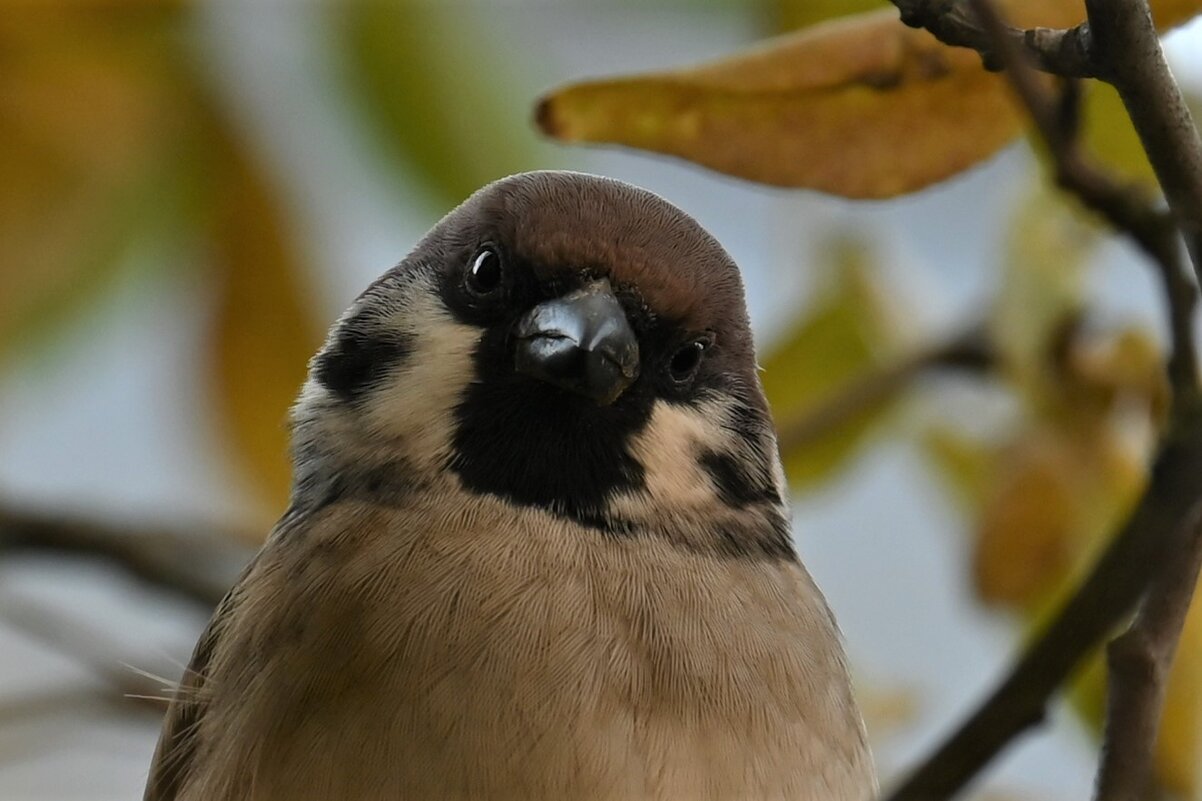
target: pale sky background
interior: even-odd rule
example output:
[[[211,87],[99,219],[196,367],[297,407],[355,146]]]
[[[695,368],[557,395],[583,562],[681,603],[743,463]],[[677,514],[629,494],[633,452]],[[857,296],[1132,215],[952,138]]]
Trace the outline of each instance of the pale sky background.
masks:
[[[121,520],[235,520],[246,503],[203,424],[206,413],[193,367],[209,305],[204,286],[184,271],[161,272],[152,280],[126,280],[66,342],[5,374],[0,385],[0,494],[7,498]],[[1004,671],[1016,637],[1006,618],[979,610],[966,583],[964,521],[900,437],[874,449],[825,490],[796,501],[796,531],[803,558],[832,601],[867,697],[905,691],[918,703],[918,714],[905,729],[873,732],[882,772],[888,776],[929,747]],[[673,161],[611,150],[547,147],[549,164],[619,177],[652,189],[692,213],[724,243],[744,269],[758,339],[765,342],[807,297],[809,282],[797,254],[833,229],[861,231],[873,242],[917,332],[947,331],[982,307],[995,285],[1002,234],[994,219],[1007,214],[1029,173],[1026,154],[1013,149],[957,180],[898,202],[859,205],[808,194],[758,188]],[[215,0],[203,15],[205,48],[222,94],[296,200],[295,223],[316,256],[321,313],[330,320],[374,277],[400,259],[435,219],[380,176],[360,132],[351,130],[312,4]],[[86,672],[36,641],[0,623],[0,798],[9,801],[139,799],[158,726],[146,716],[121,717],[94,704],[32,722],[6,723],[5,711],[16,699],[90,681]],[[634,5],[511,2],[478,5],[470,19],[523,55],[513,103],[526,107],[540,91],[573,78],[678,65],[727,53],[756,36],[751,17],[728,10],[702,13]],[[205,616],[99,568],[15,559],[0,565],[0,605],[31,599],[72,614],[125,663],[175,676],[171,660],[186,660]],[[1089,742],[1065,713],[1057,713],[1050,728],[1021,741],[991,774],[991,786],[1046,801],[1088,798],[1094,762]],[[1118,245],[1109,248],[1090,289],[1114,313],[1151,319],[1155,297],[1145,269]],[[1170,38],[1170,55],[1183,80],[1202,91],[1202,25]]]

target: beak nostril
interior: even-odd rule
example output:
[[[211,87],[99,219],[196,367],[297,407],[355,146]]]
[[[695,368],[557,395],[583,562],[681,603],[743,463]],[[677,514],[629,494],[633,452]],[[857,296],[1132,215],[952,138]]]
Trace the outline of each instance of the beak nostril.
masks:
[[[584,395],[603,405],[615,401],[637,377],[639,368],[638,342],[621,306],[613,294],[607,281],[601,281],[565,296],[539,304],[524,316],[516,326],[515,368],[520,372],[564,389]]]

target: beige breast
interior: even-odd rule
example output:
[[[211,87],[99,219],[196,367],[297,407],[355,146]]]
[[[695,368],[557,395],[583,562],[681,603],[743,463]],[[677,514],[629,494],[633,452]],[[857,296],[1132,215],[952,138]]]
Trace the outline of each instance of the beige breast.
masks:
[[[449,503],[432,495],[404,512],[342,504],[276,536],[245,580],[244,593],[223,627],[206,674],[194,764],[179,798],[190,801],[344,799],[761,799],[863,801],[875,792],[872,768],[833,619],[807,573],[794,562],[733,559],[690,551],[655,538],[618,538],[496,502]]]

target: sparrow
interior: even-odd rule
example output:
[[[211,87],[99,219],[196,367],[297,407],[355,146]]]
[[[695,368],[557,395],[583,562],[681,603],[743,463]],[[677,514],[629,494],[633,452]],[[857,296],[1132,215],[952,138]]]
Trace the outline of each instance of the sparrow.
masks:
[[[877,793],[874,771],[836,622],[792,545],[785,483],[769,409],[760,385],[739,271],[729,255],[697,222],[659,196],[618,181],[577,173],[544,171],[512,176],[482,188],[438,223],[403,261],[372,284],[331,328],[291,413],[294,480],[289,507],[204,631],[168,710],[143,797],[148,801],[400,801],[415,799],[867,801]]]

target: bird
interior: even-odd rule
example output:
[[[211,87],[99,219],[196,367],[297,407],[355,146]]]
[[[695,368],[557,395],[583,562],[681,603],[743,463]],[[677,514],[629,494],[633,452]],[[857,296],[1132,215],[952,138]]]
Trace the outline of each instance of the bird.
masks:
[[[290,414],[293,483],[288,508],[210,620],[170,703],[148,777],[144,801],[402,801],[416,799],[868,801],[878,792],[873,764],[836,620],[793,546],[786,485],[769,408],[761,386],[739,269],[723,247],[689,215],[656,194],[614,179],[573,172],[541,171],[505,177],[480,189],[435,225],[402,261],[371,284],[330,328]]]

